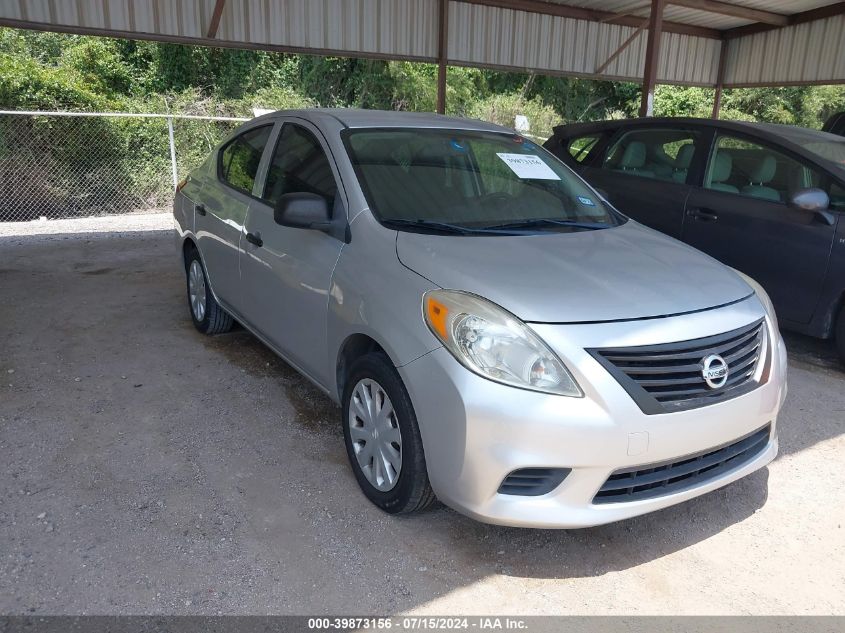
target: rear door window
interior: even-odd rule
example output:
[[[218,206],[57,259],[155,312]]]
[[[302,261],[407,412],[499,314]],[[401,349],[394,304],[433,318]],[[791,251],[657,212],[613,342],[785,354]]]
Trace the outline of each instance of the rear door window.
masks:
[[[218,168],[219,178],[232,187],[248,194],[252,193],[262,155],[272,130],[272,125],[265,125],[248,131],[234,138],[221,150]]]
[[[640,177],[680,183],[686,183],[694,155],[698,148],[700,136],[698,132],[687,130],[649,129],[628,132],[612,145],[604,160],[602,168],[609,171],[614,171]]]

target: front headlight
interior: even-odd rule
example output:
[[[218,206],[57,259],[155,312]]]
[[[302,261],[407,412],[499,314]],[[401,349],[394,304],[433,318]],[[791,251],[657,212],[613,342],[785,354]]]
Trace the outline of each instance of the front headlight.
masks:
[[[433,333],[455,357],[461,363],[470,370],[488,379],[511,386],[547,393],[581,398],[582,392],[569,372],[552,350],[518,318],[496,305],[478,296],[463,292],[448,290],[437,290],[426,293],[423,298],[423,311],[426,322]]]
[[[779,326],[775,310],[770,298],[761,285],[749,276],[735,269],[734,270],[754,291],[764,308],[771,321],[776,334],[779,330]]]

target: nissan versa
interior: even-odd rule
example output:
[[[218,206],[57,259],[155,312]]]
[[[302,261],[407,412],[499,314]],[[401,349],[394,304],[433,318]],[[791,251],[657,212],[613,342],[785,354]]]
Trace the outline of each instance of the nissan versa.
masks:
[[[698,251],[632,221],[613,209],[563,163],[529,140],[495,125],[430,115],[352,110],[308,110],[271,113],[244,124],[180,185],[174,207],[191,315],[198,330],[208,334],[224,332],[237,320],[342,406],[342,426],[351,467],[366,497],[388,513],[422,510],[436,498],[481,521],[518,526],[571,528],[611,522],[679,503],[741,478],[770,462],[778,452],[776,419],[786,392],[786,354],[769,298],[758,284]]]

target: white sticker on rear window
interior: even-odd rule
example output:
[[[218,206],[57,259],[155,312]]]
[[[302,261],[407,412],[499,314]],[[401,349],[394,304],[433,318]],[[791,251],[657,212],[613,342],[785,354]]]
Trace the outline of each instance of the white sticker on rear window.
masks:
[[[539,156],[527,154],[505,153],[497,153],[497,155],[520,179],[560,180],[560,178]]]

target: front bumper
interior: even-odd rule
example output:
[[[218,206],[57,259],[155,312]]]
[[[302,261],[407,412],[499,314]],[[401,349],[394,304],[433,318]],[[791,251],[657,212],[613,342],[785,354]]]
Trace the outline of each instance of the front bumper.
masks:
[[[767,345],[762,359],[767,377],[759,387],[741,396],[702,408],[646,416],[619,384],[585,349],[630,346],[680,341],[717,334],[740,327],[765,316],[761,305],[753,298],[736,305],[697,314],[635,322],[576,325],[530,325],[560,355],[584,391],[583,399],[542,394],[494,383],[465,369],[443,347],[399,368],[415,408],[423,440],[431,486],[442,501],[461,512],[484,522],[523,527],[574,528],[605,524],[667,507],[726,485],[768,464],[777,454],[777,416],[786,394],[786,352],[782,339],[767,320]],[[715,478],[666,495],[635,501],[594,504],[595,494],[615,470],[678,459],[727,444],[771,424],[768,445],[752,459],[719,474]],[[522,468],[572,468],[560,486],[541,496],[500,495],[498,488],[509,473]]]

